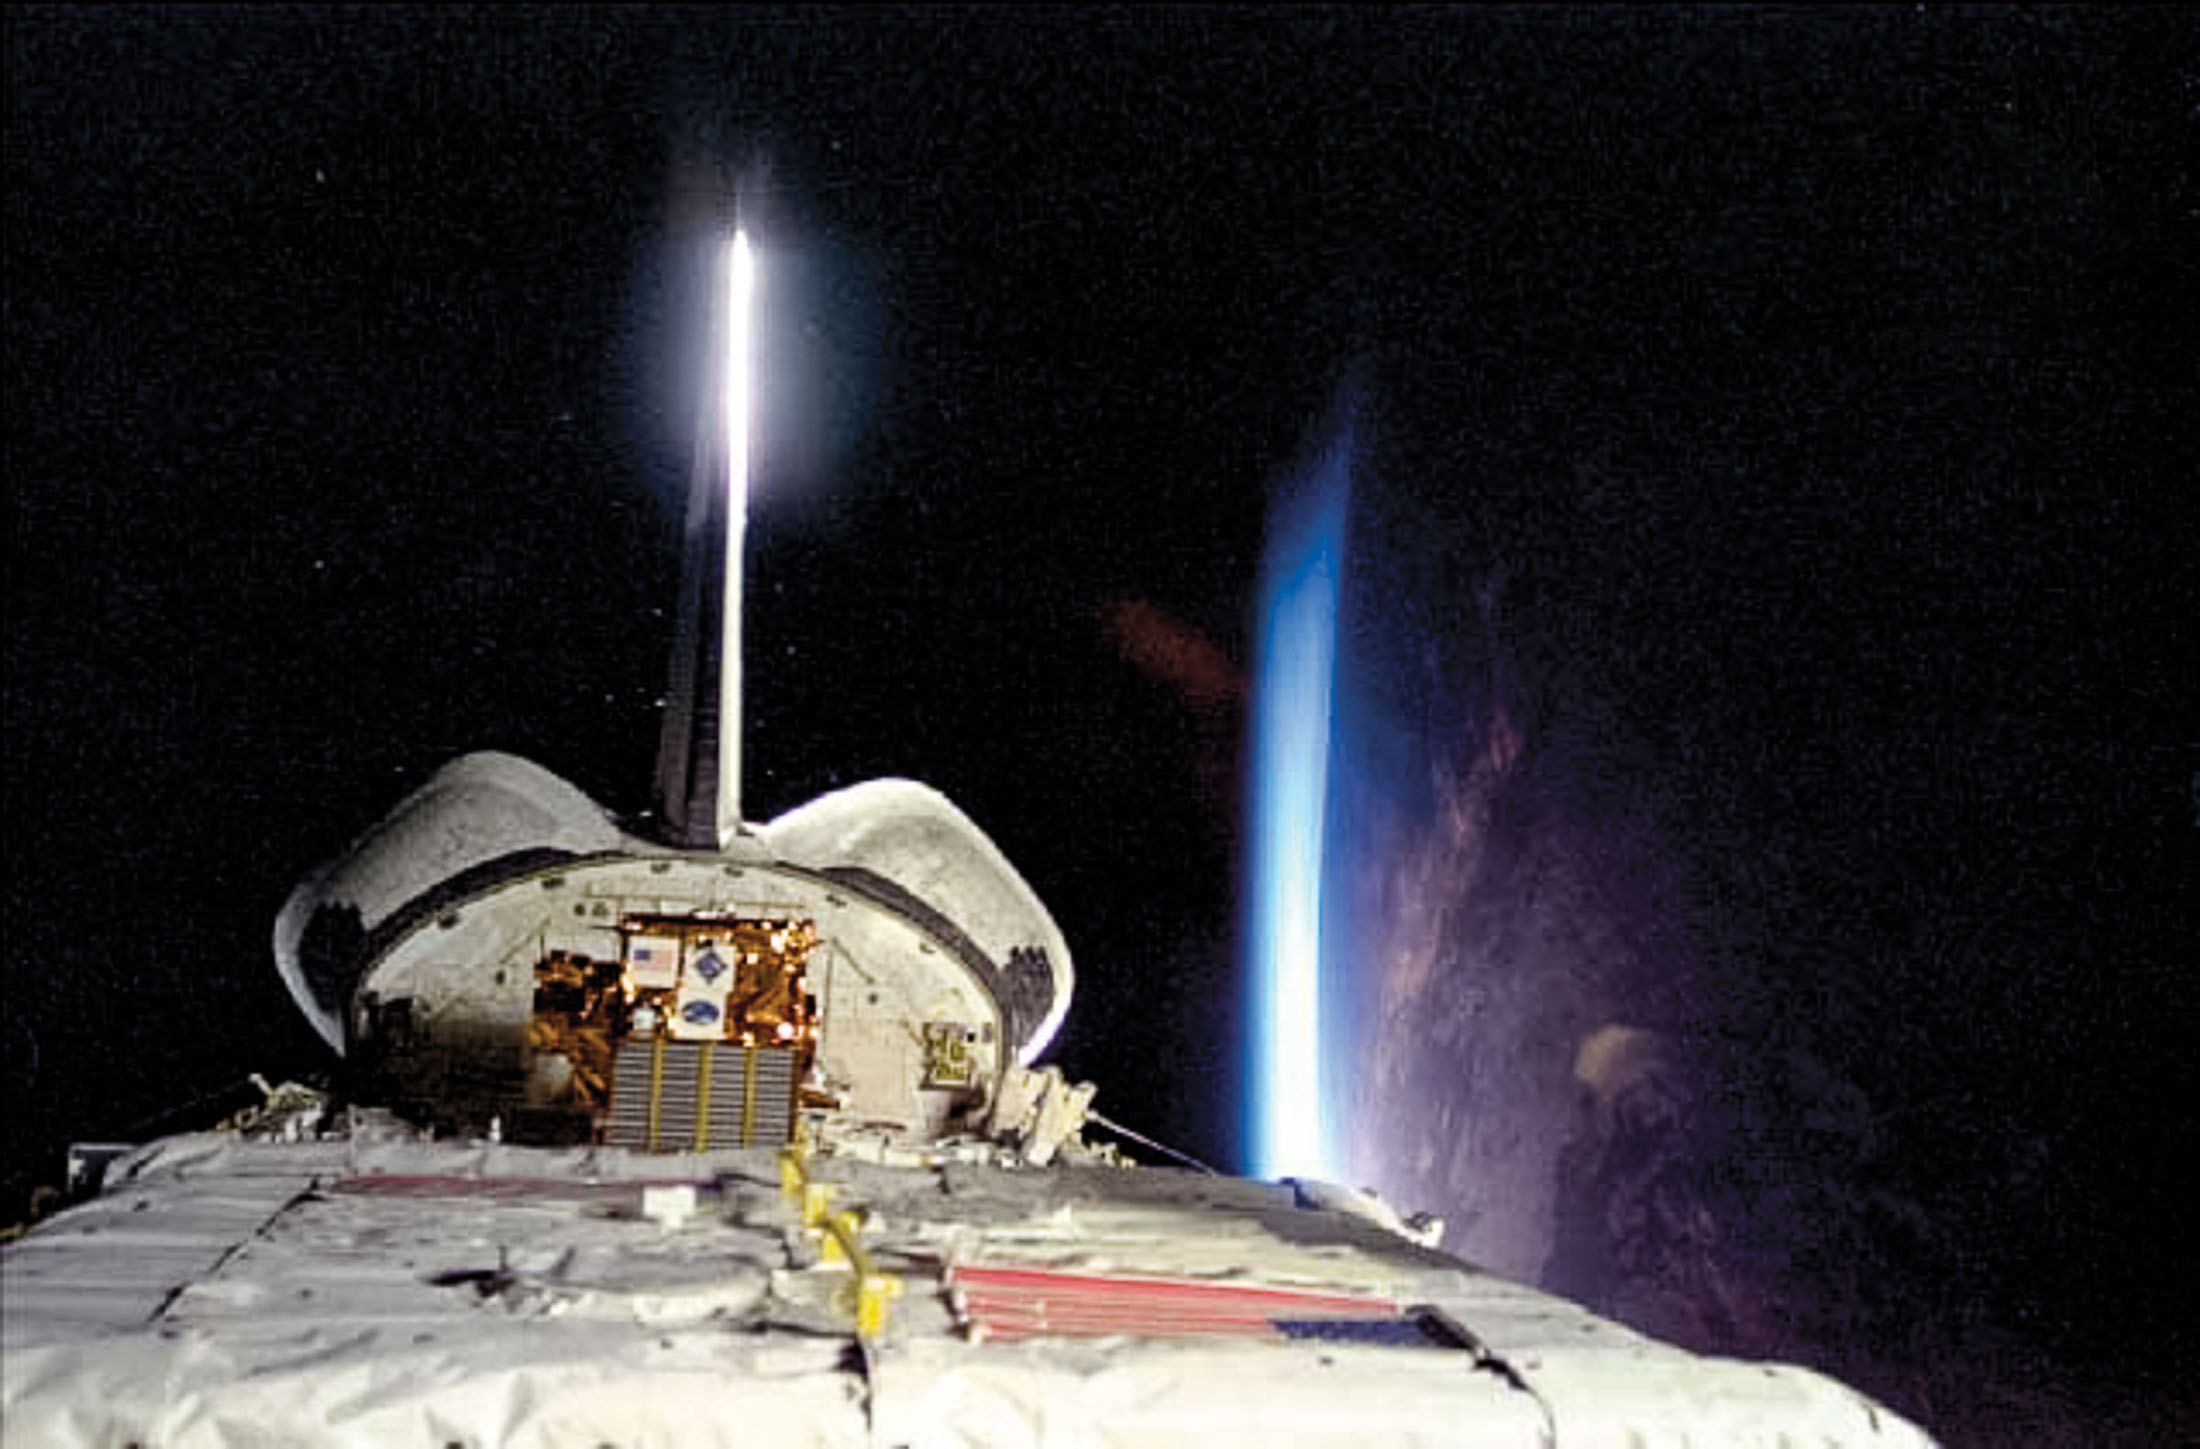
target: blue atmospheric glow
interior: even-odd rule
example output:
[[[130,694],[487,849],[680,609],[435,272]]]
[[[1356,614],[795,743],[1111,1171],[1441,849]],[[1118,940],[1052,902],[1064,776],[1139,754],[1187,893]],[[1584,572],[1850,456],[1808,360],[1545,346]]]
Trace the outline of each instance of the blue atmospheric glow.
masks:
[[[1350,460],[1349,431],[1334,443],[1294,506],[1281,510],[1272,530],[1254,694],[1249,960],[1251,1037],[1254,1055],[1251,1138],[1252,1171],[1259,1177],[1328,1177],[1321,1042],[1324,827],[1327,801],[1337,614]]]

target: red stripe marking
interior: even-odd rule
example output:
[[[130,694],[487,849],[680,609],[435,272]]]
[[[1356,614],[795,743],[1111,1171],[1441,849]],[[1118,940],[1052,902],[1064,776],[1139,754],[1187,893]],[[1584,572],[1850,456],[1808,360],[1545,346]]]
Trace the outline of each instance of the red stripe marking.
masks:
[[[1145,1303],[1236,1304],[1270,1314],[1396,1316],[1397,1304],[1375,1296],[1227,1281],[1077,1274],[1035,1269],[963,1265],[950,1265],[946,1275],[949,1285],[973,1291],[1012,1295],[1043,1294],[1058,1298],[1113,1299]]]
[[[1010,1340],[1036,1336],[1105,1336],[1109,1335],[1277,1337],[1277,1319],[1385,1320],[1400,1316],[1396,1302],[1372,1296],[1228,1281],[1084,1274],[1018,1267],[951,1265],[945,1275],[952,1299],[974,1338]]]

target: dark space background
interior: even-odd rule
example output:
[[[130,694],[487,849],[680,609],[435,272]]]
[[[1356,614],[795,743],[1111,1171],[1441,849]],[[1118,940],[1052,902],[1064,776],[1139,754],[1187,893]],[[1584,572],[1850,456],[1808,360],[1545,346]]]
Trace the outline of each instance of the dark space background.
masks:
[[[937,785],[989,831],[1057,913],[1081,976],[1057,1056],[1113,1116],[1226,1166],[1240,1160],[1247,1103],[1238,910],[1243,713],[1269,504],[1350,403],[1354,483],[1333,832],[1334,1093],[1355,1172],[1454,1224],[1453,1246],[1697,1346],[1790,1356],[1858,1379],[1955,1442],[2162,1442],[2192,1435],[2189,1196],[2200,737],[2193,727],[2193,302],[2200,65],[2191,9],[2038,10],[905,11],[16,9],[6,13],[6,1169],[10,1214],[73,1137],[107,1137],[240,1078],[321,1067],[268,958],[272,917],[291,885],[457,752],[496,747],[532,757],[622,812],[646,807],[694,413],[703,238],[741,176],[772,308],[750,560],[747,814],[763,819],[839,783],[898,773]],[[1626,1071],[1582,1076],[1576,1048],[1608,1024],[1637,1033]]]

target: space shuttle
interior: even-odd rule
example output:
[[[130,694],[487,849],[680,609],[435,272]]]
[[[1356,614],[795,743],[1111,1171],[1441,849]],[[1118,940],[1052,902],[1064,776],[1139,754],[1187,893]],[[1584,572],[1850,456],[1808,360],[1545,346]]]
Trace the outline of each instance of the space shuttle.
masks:
[[[747,318],[770,265],[737,230],[719,258],[717,354],[687,502],[681,601],[651,812],[622,818],[540,765],[494,752],[454,760],[292,892],[274,924],[273,961],[298,1008],[342,1063],[340,1093],[271,1086],[262,1104],[210,1129],[83,1154],[79,1201],[0,1249],[0,1444],[842,1445],[1449,1444],[1524,1446],[1930,1443],[1918,1427],[1811,1370],[1695,1356],[1442,1253],[1432,1224],[1342,1186],[1137,1164],[1086,1137],[1095,1093],[1043,1061],[1075,986],[1070,949],[1044,904],[979,826],[934,789],[903,779],[866,781],[756,823],[741,813],[741,601],[754,358]]]
[[[807,1113],[819,1124],[861,1123],[882,1142],[916,1144],[1008,1124],[1002,1106],[1036,1110],[1065,1088],[1027,1070],[1063,1020],[1073,982],[1070,953],[1047,909],[986,835],[942,795],[910,780],[875,780],[827,795],[766,823],[745,821],[740,810],[742,541],[746,523],[754,254],[738,232],[721,257],[715,401],[700,432],[687,508],[680,604],[651,817],[624,825],[566,781],[511,755],[470,754],[443,768],[346,854],[296,889],[276,921],[274,957],[295,1001],[368,1097],[436,1130],[538,1145],[601,1143],[648,1152],[788,1144]]]

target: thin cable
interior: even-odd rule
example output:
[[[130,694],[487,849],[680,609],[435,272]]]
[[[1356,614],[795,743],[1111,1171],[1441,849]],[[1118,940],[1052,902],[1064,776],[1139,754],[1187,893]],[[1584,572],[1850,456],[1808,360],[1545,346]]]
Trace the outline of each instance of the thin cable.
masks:
[[[1193,1157],[1088,1109],[1086,1115],[1088,1120],[1101,1127],[1210,1175],[1221,1175],[1216,1169]]]

